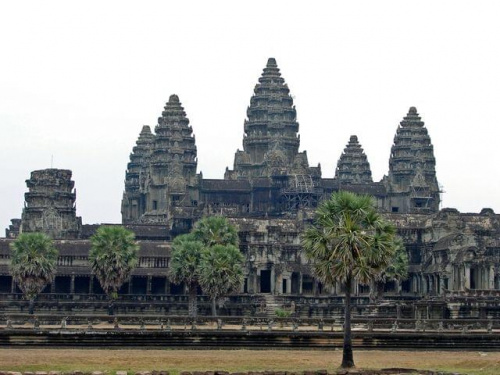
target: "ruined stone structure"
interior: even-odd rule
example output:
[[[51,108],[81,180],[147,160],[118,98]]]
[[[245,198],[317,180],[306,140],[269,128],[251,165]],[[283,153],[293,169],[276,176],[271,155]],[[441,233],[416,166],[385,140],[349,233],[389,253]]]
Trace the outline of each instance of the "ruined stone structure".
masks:
[[[241,251],[245,254],[245,281],[241,294],[267,293],[290,297],[311,295],[329,297],[342,295],[340,284],[328,290],[315,279],[300,244],[300,233],[311,223],[317,203],[339,189],[372,195],[383,215],[396,225],[408,251],[410,263],[410,278],[402,282],[388,282],[385,287],[386,297],[413,300],[454,295],[458,300],[449,301],[445,309],[450,316],[467,316],[467,307],[460,300],[467,293],[481,293],[486,300],[476,305],[474,314],[500,315],[500,216],[488,208],[477,214],[462,214],[453,209],[439,209],[440,191],[436,175],[433,147],[428,132],[415,108],[411,107],[397,128],[390,155],[388,175],[378,182],[373,181],[367,157],[355,134],[351,137],[338,162],[334,178],[323,178],[320,166],[309,166],[306,151],[300,152],[299,124],[290,91],[279,71],[275,59],[270,58],[251,97],[243,130],[243,150],[236,150],[233,169],[226,169],[223,179],[205,179],[197,171],[197,151],[192,128],[177,95],[170,96],[152,134],[150,126],[143,126],[127,167],[122,204],[122,221],[141,241],[141,260],[130,281],[120,292],[135,295],[182,293],[182,287],[171,285],[166,278],[170,254],[170,242],[177,234],[188,232],[199,218],[208,215],[225,215],[239,229]],[[64,291],[68,293],[93,293],[97,287],[85,262],[89,246],[87,239],[98,226],[82,225],[75,215],[73,185],[70,171],[50,170],[33,172],[28,184],[25,209],[21,221],[14,219],[6,235],[12,239],[20,231],[43,231],[58,239],[79,238],[83,240],[58,244],[64,251],[53,291]],[[15,290],[7,271],[7,239],[0,242],[0,273],[4,292]],[[367,296],[370,290],[368,285],[355,285],[354,295]]]

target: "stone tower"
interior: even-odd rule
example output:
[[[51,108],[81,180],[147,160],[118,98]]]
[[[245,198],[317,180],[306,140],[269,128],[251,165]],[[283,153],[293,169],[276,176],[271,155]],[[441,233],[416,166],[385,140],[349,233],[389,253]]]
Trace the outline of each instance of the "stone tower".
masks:
[[[385,179],[388,193],[386,209],[391,212],[411,213],[422,212],[438,212],[440,200],[438,182],[436,177],[434,152],[428,132],[415,107],[411,107],[407,116],[403,118],[397,130],[391,152],[389,163],[389,176]]]
[[[125,179],[125,189],[122,201],[122,222],[125,224],[133,222],[139,218],[146,211],[146,203],[144,194],[143,194],[146,175],[145,171],[148,164],[149,158],[154,140],[154,137],[149,126],[143,126],[142,130],[130,156],[130,161],[128,164]]]
[[[372,183],[372,175],[369,162],[368,162],[367,157],[358,141],[357,135],[352,135],[337,164],[337,167],[335,171],[335,177],[339,183],[355,184]]]
[[[20,232],[41,232],[46,234],[55,239],[74,239],[79,237],[81,230],[82,223],[81,218],[76,216],[76,208],[75,203],[77,191],[73,190],[75,182],[71,180],[72,174],[71,170],[51,169],[45,169],[31,172],[31,178],[25,182],[29,190],[25,195],[25,205],[22,215]]]
[[[296,118],[296,110],[288,87],[281,75],[280,71],[274,58],[269,58],[257,85],[256,85],[247,110],[247,119],[244,123],[243,151],[238,150],[235,155],[234,170],[226,170],[225,179],[235,179],[259,177],[266,177],[291,174],[307,174],[309,167],[306,152],[299,153],[300,138],[298,134],[299,125]]]
[[[148,126],[143,128],[132,154],[126,175],[124,196],[122,202],[122,222],[127,223],[144,223],[165,225],[171,229],[173,233],[177,231],[182,232],[189,230],[193,222],[197,217],[199,194],[199,187],[201,176],[196,174],[197,162],[197,151],[192,128],[177,95],[171,95],[158,122],[153,136]]]

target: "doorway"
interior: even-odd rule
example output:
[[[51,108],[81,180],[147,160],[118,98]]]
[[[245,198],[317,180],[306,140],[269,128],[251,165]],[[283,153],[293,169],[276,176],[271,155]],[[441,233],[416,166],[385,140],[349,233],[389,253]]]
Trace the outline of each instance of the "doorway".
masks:
[[[261,270],[260,285],[260,292],[263,293],[270,293],[271,291],[271,271],[269,270]]]

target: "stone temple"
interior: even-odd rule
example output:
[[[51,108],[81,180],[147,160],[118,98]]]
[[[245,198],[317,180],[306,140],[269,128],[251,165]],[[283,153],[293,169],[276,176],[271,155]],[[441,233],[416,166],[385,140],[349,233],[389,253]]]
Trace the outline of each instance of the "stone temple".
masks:
[[[226,306],[227,314],[242,314],[250,311],[248,306],[264,298],[285,304],[295,302],[301,314],[319,316],[332,313],[332,304],[343,294],[340,285],[329,289],[316,280],[300,245],[300,233],[313,220],[315,207],[333,192],[345,190],[372,195],[381,213],[396,226],[408,252],[410,265],[409,279],[401,282],[387,281],[384,290],[385,309],[396,308],[414,316],[421,314],[431,317],[500,317],[500,216],[487,208],[478,213],[461,213],[454,209],[440,209],[440,189],[436,175],[434,151],[428,131],[415,107],[411,107],[398,125],[390,153],[388,174],[380,181],[373,181],[369,162],[357,135],[352,135],[340,155],[333,178],[323,178],[320,165],[310,167],[306,151],[300,151],[299,125],[293,99],[274,58],[270,58],[254,90],[243,126],[243,148],[236,151],[232,168],[226,168],[223,179],[205,179],[197,170],[197,149],[192,127],[178,95],[171,95],[153,129],[143,125],[127,166],[121,211],[123,224],[135,232],[141,246],[139,264],[120,292],[123,298],[171,298],[184,292],[183,287],[171,284],[166,277],[170,259],[170,242],[176,235],[188,232],[201,216],[224,215],[238,227],[241,250],[245,256],[245,282],[238,296],[234,296]],[[4,239],[0,239],[0,296],[19,292],[8,273],[9,243],[21,232],[43,231],[53,237],[60,252],[57,277],[44,293],[63,293],[83,301],[92,295],[102,293],[87,264],[90,237],[99,225],[82,225],[74,207],[75,197],[70,171],[50,169],[33,172],[27,183],[26,203],[21,219],[13,219]],[[359,313],[363,314],[368,303],[370,285],[355,285]],[[181,303],[161,307],[167,311],[185,311]]]

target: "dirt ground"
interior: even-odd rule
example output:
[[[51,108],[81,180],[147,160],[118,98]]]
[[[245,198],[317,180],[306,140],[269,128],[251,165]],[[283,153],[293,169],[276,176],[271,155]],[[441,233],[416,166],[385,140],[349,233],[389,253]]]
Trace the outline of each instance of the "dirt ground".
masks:
[[[341,361],[341,351],[255,350],[140,350],[133,349],[119,350],[95,349],[0,349],[0,370],[21,371],[72,371],[76,370],[87,371],[98,370],[112,373],[119,370],[131,371],[152,370],[169,370],[173,375],[181,371],[212,370],[240,371],[283,370],[294,371],[326,369],[330,371],[336,370]],[[390,367],[440,370],[445,371],[455,371],[466,374],[500,374],[500,353],[496,352],[407,351],[358,351],[354,353],[356,367],[377,369]]]

